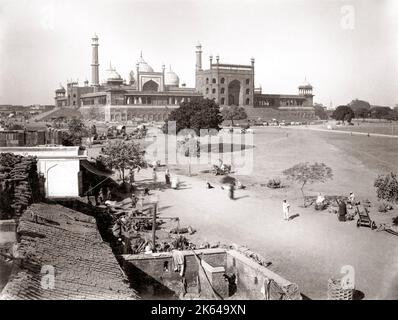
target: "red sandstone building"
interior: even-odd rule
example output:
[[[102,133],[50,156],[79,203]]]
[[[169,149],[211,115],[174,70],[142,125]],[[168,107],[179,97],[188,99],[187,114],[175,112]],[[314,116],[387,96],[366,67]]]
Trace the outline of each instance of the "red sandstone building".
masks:
[[[180,87],[180,80],[177,74],[170,67],[168,71],[163,64],[160,71],[156,71],[143,59],[142,55],[131,72],[128,81],[122,78],[115,68],[110,65],[107,74],[107,79],[100,84],[99,79],[98,37],[95,35],[92,39],[92,81],[90,86],[87,79],[81,87],[77,82],[69,81],[66,89],[62,86],[56,90],[55,107],[67,107],[78,108],[85,118],[106,121],[127,121],[141,119],[147,121],[163,121],[173,109],[178,108],[180,103],[203,97],[215,100],[221,107],[234,105],[246,107],[250,117],[258,117],[266,111],[271,109],[293,113],[298,117],[309,118],[314,118],[312,86],[307,82],[299,87],[299,94],[274,94],[262,93],[261,88],[255,88],[255,76],[254,57],[248,65],[220,63],[220,59],[217,55],[214,62],[211,55],[208,69],[202,69],[202,48],[200,44],[196,46],[195,88],[187,88],[183,83]]]

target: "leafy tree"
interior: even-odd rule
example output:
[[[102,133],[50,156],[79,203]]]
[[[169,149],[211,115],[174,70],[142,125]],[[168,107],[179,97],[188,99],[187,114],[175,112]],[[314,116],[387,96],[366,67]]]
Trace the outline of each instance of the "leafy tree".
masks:
[[[333,177],[332,169],[323,163],[319,163],[315,162],[314,164],[307,163],[301,163],[297,164],[290,168],[282,172],[288,179],[301,185],[300,189],[302,194],[304,203],[304,207],[306,206],[305,195],[303,190],[304,186],[308,184],[312,184],[316,182],[326,182],[326,180],[334,178]]]
[[[82,139],[89,136],[89,131],[87,127],[85,126],[84,122],[79,119],[73,119],[68,122],[68,132],[63,132],[62,137],[62,144],[66,146],[80,146],[82,143]]]
[[[233,127],[234,123],[234,120],[240,120],[247,119],[247,114],[244,108],[243,107],[235,106],[226,106],[221,109],[221,113],[224,120],[230,120]]]
[[[200,143],[198,139],[194,137],[190,137],[186,136],[183,140],[178,141],[178,145],[177,146],[178,150],[180,150],[185,157],[189,157],[188,167],[188,171],[190,177],[191,175],[191,161],[192,157],[200,157]]]
[[[369,109],[362,107],[361,108],[357,108],[354,112],[355,116],[355,118],[362,118],[364,121],[364,119],[369,117],[370,113]]]
[[[223,120],[221,115],[219,106],[214,100],[206,99],[194,99],[189,102],[185,102],[181,103],[179,108],[172,111],[167,119],[171,121],[176,121],[176,129],[177,133],[183,129],[193,129],[198,136],[200,133],[200,129],[216,129],[218,132],[221,128],[219,127]],[[167,134],[167,120],[163,130]]]
[[[117,141],[115,142],[110,142],[105,146],[101,152],[100,160],[109,168],[118,170],[122,178],[123,182],[125,181],[125,169],[133,170],[140,167],[145,167],[145,163],[144,156],[145,151],[142,149],[140,144],[132,141],[128,142],[124,141]]]
[[[321,119],[322,120],[326,120],[328,119],[328,115],[323,105],[318,103],[315,103],[314,105],[315,115]]]
[[[398,121],[398,108],[397,110],[393,109],[395,110],[390,110],[389,114],[386,117],[387,121],[388,120]]]
[[[381,200],[383,200],[388,202],[392,202],[398,203],[398,182],[397,175],[391,172],[390,174],[386,175],[379,175],[375,181],[374,183],[374,187],[376,188],[377,197]]]
[[[369,102],[357,99],[354,100],[352,100],[348,105],[354,112],[355,114],[358,109],[363,109],[370,110],[371,106]]]
[[[370,111],[372,118],[381,119],[386,119],[392,110],[388,107],[378,106],[373,106]]]
[[[354,113],[350,107],[344,105],[338,106],[331,116],[336,120],[341,121],[344,123],[344,121],[346,121],[350,123],[353,117],[354,117]]]

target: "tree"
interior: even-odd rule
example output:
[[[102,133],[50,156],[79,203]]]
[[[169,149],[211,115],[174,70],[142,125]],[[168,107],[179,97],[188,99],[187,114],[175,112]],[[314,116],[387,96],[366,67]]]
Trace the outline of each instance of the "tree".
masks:
[[[375,106],[371,108],[370,111],[372,118],[381,119],[386,119],[392,110],[388,107],[379,106]]]
[[[328,119],[328,115],[326,111],[325,112],[325,108],[322,104],[318,103],[315,103],[314,105],[315,115],[320,118],[319,119],[323,120],[327,120]]]
[[[398,109],[396,110],[394,109],[393,111],[392,109],[386,117],[387,120],[391,120],[396,121],[398,120]]]
[[[308,162],[302,163],[297,164],[290,168],[282,172],[288,179],[301,185],[300,189],[302,194],[305,208],[306,204],[305,197],[303,189],[306,184],[312,184],[316,182],[326,182],[326,180],[334,178],[333,177],[332,169],[323,163],[319,163],[315,162],[314,164],[309,164]]]
[[[386,175],[379,175],[375,181],[374,184],[375,189],[376,187],[376,191],[378,199],[393,203],[398,203],[398,182],[397,175],[391,172],[390,174]]]
[[[125,170],[128,169],[133,170],[140,167],[144,167],[145,165],[144,155],[145,151],[142,150],[141,145],[132,141],[128,142],[124,141],[117,141],[115,142],[111,142],[106,145],[101,152],[101,161],[109,168],[118,170],[122,178],[123,182],[125,181]]]
[[[188,167],[188,171],[190,177],[191,175],[191,161],[192,157],[200,157],[200,143],[198,139],[194,137],[190,137],[186,136],[183,140],[178,141],[178,149],[182,152],[185,157],[189,157]]]
[[[84,122],[79,119],[73,119],[68,122],[68,132],[63,132],[62,137],[62,144],[66,146],[80,146],[82,143],[82,139],[89,136],[89,131],[87,127],[85,126]]]
[[[230,120],[232,127],[234,124],[234,120],[240,120],[247,119],[247,114],[244,108],[243,107],[235,106],[226,106],[222,108],[221,113],[224,120]]]
[[[350,123],[353,117],[354,117],[354,113],[350,107],[344,105],[338,106],[331,116],[336,120],[341,121],[344,123],[344,121],[346,121]]]
[[[168,117],[168,121],[176,121],[176,129],[177,133],[183,129],[193,129],[198,136],[200,133],[200,129],[216,129],[218,132],[221,128],[219,127],[223,120],[220,111],[219,105],[213,100],[199,98],[201,99],[194,99],[189,102],[185,102],[181,103],[179,108],[172,111]],[[163,130],[167,134],[167,120]]]
[[[352,100],[348,105],[354,112],[355,114],[358,109],[363,109],[370,110],[371,106],[369,102],[357,99],[354,100]]]
[[[354,111],[355,117],[356,118],[362,118],[364,121],[364,119],[369,117],[370,113],[369,109],[365,108],[361,107],[363,108],[358,108]]]

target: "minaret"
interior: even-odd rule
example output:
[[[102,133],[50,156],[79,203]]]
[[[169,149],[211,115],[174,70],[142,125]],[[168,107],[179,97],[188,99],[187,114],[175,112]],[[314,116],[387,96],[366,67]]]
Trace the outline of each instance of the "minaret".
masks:
[[[200,42],[196,47],[197,51],[196,49],[196,71],[198,71],[202,70],[202,50],[201,50],[202,48]]]
[[[92,85],[96,87],[100,86],[99,85],[99,70],[98,51],[98,45],[99,47],[98,40],[98,36],[95,34],[92,39],[92,62],[91,66],[92,70]]]

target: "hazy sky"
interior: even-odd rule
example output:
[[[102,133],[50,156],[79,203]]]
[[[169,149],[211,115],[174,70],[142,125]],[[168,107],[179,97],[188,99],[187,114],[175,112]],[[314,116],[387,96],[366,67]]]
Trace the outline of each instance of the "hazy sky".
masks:
[[[265,93],[296,93],[298,85],[306,78],[314,87],[315,101],[328,105],[333,100],[333,105],[344,104],[356,98],[364,99],[376,105],[393,105],[398,102],[398,1],[382,0],[343,1],[337,0],[240,0],[89,0],[0,0],[0,104],[53,104],[54,90],[61,84],[66,85],[67,79],[91,80],[91,36],[96,32],[99,37],[100,78],[104,80],[110,59],[123,78],[127,78],[130,70],[135,70],[135,64],[142,50],[144,59],[156,70],[160,72],[162,63],[169,64],[187,86],[194,86],[195,56],[195,45],[199,40],[203,47],[203,66],[208,68],[208,55],[220,54],[220,63],[250,64],[250,57],[255,57],[255,76],[256,86],[261,85]]]

